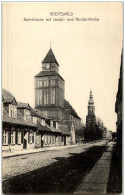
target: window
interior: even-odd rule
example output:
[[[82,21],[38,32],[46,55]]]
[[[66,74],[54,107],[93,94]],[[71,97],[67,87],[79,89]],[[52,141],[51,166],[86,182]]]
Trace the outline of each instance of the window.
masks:
[[[37,94],[38,106],[40,103],[40,89],[39,91],[38,89]]]
[[[51,86],[55,86],[55,78],[54,78],[52,79],[51,80]]]
[[[48,88],[49,84],[49,79],[47,79],[46,81],[46,85]]]
[[[37,117],[33,116],[33,123],[37,124]]]
[[[44,104],[48,104],[49,102],[49,96],[48,89],[44,89]]]
[[[55,64],[53,62],[51,65],[51,69],[54,70],[55,68]]]
[[[8,143],[8,131],[7,130],[3,130],[3,145],[7,145]]]
[[[45,77],[43,83],[44,87],[48,87],[49,85],[49,80],[46,76],[46,79]]]
[[[38,90],[37,95],[38,105],[42,104],[42,89],[40,90]]]
[[[45,121],[46,120],[42,119],[42,125],[45,126]]]
[[[46,63],[46,69],[49,69],[50,68],[50,64],[48,63]]]
[[[9,104],[9,117],[13,118],[17,118],[17,107],[15,105]]]
[[[47,81],[45,79],[44,81],[44,87],[48,86],[47,85]]]
[[[17,135],[17,144],[21,144],[21,131],[18,130]]]
[[[43,110],[42,113],[46,116],[48,116],[48,110]]]
[[[24,117],[25,115],[24,119],[27,121],[31,121],[30,114],[29,110],[25,110],[25,114]]]
[[[38,83],[37,87],[41,86],[40,85],[40,81],[38,79],[37,85]]]
[[[40,86],[41,88],[43,83],[41,79],[40,81]]]
[[[40,144],[39,135],[36,135],[36,144],[39,145]]]
[[[11,131],[11,144],[15,144],[15,131]]]
[[[50,142],[50,135],[48,135],[48,145]]]
[[[45,144],[47,144],[48,140],[47,136],[46,134],[44,140],[45,138]]]
[[[46,63],[42,64],[42,67],[45,68],[46,64],[44,64]]]
[[[56,129],[58,129],[58,122],[56,122]]]
[[[51,104],[55,104],[55,89],[51,89]]]
[[[34,134],[30,132],[29,133],[29,141],[30,145],[32,143],[34,143]]]

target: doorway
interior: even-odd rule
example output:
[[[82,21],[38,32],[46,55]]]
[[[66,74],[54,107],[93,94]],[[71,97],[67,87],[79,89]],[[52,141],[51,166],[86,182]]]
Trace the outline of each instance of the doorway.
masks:
[[[26,133],[28,132],[24,131],[23,146],[23,149],[27,149],[27,142]]]

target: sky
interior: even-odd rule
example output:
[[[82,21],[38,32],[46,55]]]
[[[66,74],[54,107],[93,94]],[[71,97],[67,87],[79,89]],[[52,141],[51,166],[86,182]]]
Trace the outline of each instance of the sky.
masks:
[[[85,124],[86,119],[90,88],[92,89],[95,106],[95,114],[102,119],[104,124],[109,130],[116,131],[116,123],[117,117],[115,111],[115,104],[118,87],[118,81],[120,70],[120,65],[122,46],[123,34],[122,3],[118,2],[70,2],[38,3],[34,2],[30,3],[21,3],[3,3],[2,32],[2,87],[11,92],[15,97],[17,101],[27,102],[34,107],[35,98],[34,93],[34,76],[42,70],[42,65],[41,63],[50,48],[50,41],[51,43],[51,47],[59,64],[59,72],[65,81],[65,99],[69,101]],[[69,16],[57,16],[58,12],[68,12]],[[61,18],[66,20],[61,21],[54,21]],[[27,19],[34,19],[35,21],[29,21]],[[66,21],[68,17],[71,21]],[[42,21],[36,21],[38,18]],[[75,20],[79,17],[79,21]],[[49,18],[49,22],[45,20]]]

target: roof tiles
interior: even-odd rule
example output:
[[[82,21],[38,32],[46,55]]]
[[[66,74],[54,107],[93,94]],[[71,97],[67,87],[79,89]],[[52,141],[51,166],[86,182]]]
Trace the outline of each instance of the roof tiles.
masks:
[[[59,65],[52,50],[51,47],[50,49],[42,62],[43,63],[50,63],[55,62],[59,67]]]

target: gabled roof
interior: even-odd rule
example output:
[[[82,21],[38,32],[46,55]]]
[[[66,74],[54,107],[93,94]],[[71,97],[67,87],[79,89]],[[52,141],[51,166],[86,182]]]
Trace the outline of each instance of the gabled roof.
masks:
[[[39,131],[43,131],[47,133],[48,132],[52,132],[51,129],[46,126],[47,125],[43,126],[37,119],[37,127]]]
[[[17,108],[24,108],[22,109],[26,108],[24,109],[30,109],[30,105],[27,103],[17,102]]]
[[[64,135],[70,135],[70,131],[68,129],[67,125],[58,124],[59,129],[62,133]]]
[[[66,99],[64,102],[64,109],[69,109],[71,113],[71,114],[80,119],[81,119],[71,105]]]
[[[54,70],[52,71],[41,71],[34,77],[40,77],[51,76],[58,75],[64,82],[64,80],[60,75],[59,73]]]
[[[32,127],[36,127],[36,125],[31,121],[25,121],[23,118],[23,117],[19,111],[18,109],[17,112],[17,118],[13,118],[9,117],[9,116],[5,109],[3,107],[3,111],[2,122],[8,123],[16,125],[20,125]]]
[[[2,96],[5,97],[14,97],[10,92],[5,89],[2,89]]]
[[[71,126],[72,128],[73,122],[70,120],[65,120],[64,119],[63,124],[67,126],[68,130],[71,131]]]
[[[13,101],[17,102],[16,101],[14,97],[4,97],[3,103],[12,103]]]
[[[61,129],[57,129],[53,126],[54,127],[50,127],[53,132],[61,133],[61,134],[63,133],[59,130]]]
[[[47,133],[47,132],[54,133],[52,132],[57,133],[61,133],[61,131],[54,128],[55,127],[51,127],[48,125],[46,123],[44,127],[40,122],[41,121],[37,121],[37,126],[39,131],[43,131]]]
[[[31,108],[31,114],[34,115],[32,114],[36,115],[35,114],[39,117],[43,119],[47,119],[47,118],[40,110],[33,108],[35,109]]]
[[[42,62],[43,63],[50,63],[55,62],[59,67],[59,65],[52,50],[51,47],[50,49]]]
[[[10,103],[14,100],[16,103],[16,100],[14,96],[8,91],[4,89],[2,89],[2,99],[4,103]]]

